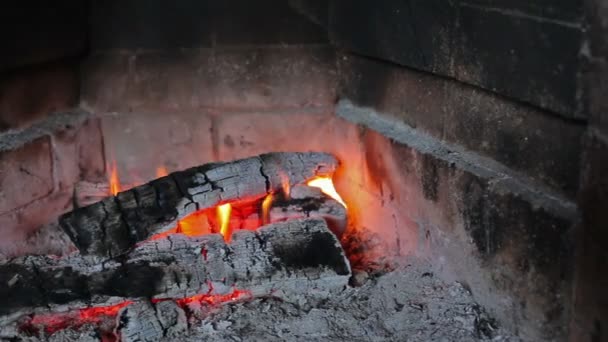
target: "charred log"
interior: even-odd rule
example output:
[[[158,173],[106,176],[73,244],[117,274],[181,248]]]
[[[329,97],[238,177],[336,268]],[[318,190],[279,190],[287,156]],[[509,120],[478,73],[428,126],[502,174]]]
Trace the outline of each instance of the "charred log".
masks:
[[[279,196],[272,204],[269,213],[269,222],[279,222],[299,218],[321,218],[325,220],[334,234],[341,238],[347,226],[347,217],[346,208],[335,200],[322,193],[320,189],[302,185],[294,187],[291,191],[291,196],[286,199]]]
[[[0,310],[0,315],[6,315],[25,308],[40,308],[66,305],[72,307],[85,303],[106,303],[110,297],[121,297],[125,299],[148,298],[180,298],[201,294],[225,294],[236,288],[249,290],[253,296],[267,295],[276,291],[293,292],[306,291],[310,289],[332,291],[346,286],[350,273],[350,266],[336,237],[329,230],[323,219],[303,219],[272,224],[255,231],[240,230],[234,233],[230,244],[226,243],[219,233],[193,238],[178,234],[145,243],[119,258],[100,263],[97,257],[76,255],[60,259],[43,256],[30,256],[17,259],[0,267],[0,298],[5,298]]]
[[[254,157],[227,163],[219,163],[209,164],[174,173],[100,201],[65,214],[60,219],[60,224],[82,254],[96,255],[111,258],[126,252],[136,244],[170,228],[180,219],[198,210],[213,207],[224,202],[261,198],[271,192],[280,190],[286,180],[291,185],[299,184],[315,176],[327,176],[333,174],[338,162],[333,156],[323,153],[270,153]]]

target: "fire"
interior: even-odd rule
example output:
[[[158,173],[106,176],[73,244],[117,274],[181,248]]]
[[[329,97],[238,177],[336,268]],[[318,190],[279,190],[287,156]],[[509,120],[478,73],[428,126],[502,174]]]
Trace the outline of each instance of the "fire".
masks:
[[[198,303],[211,305],[224,303],[233,301],[252,296],[251,291],[234,289],[229,293],[221,295],[219,294],[201,294],[197,295],[176,300],[177,304],[183,307],[189,305],[187,304],[198,302]]]
[[[217,207],[217,219],[220,224],[220,232],[224,237],[224,238],[228,243],[231,237],[230,224],[230,218],[232,207],[230,203],[226,203]]]
[[[95,307],[87,308],[64,313],[34,315],[31,319],[23,324],[20,328],[21,330],[35,332],[40,328],[44,328],[45,333],[50,335],[57,331],[69,328],[73,329],[77,329],[82,326],[88,324],[99,324],[105,320],[116,316],[121,309],[131,304],[133,301],[125,301],[118,304],[109,306]]]
[[[165,166],[159,166],[161,167],[157,167],[156,172],[156,177],[159,178],[163,177],[168,175],[168,172]]]
[[[262,224],[264,225],[269,223],[270,219],[270,210],[273,200],[273,195],[274,194],[270,193],[265,198],[262,203]]]
[[[109,339],[103,339],[108,340],[115,341],[116,339],[112,332],[116,327],[116,317],[122,308],[132,305],[133,301],[125,301],[114,305],[94,307],[70,311],[62,313],[38,314],[34,315],[29,318],[18,327],[21,331],[31,335],[35,335],[42,329],[45,334],[49,336],[60,330],[69,329],[78,329],[85,325],[90,324],[96,325],[100,328],[102,335],[108,335]],[[194,303],[199,303],[202,305],[220,305],[225,303],[252,297],[252,293],[247,290],[241,290],[234,288],[231,292],[224,294],[200,294],[189,297],[173,299],[174,298],[151,299],[152,304],[168,300],[173,300],[182,308],[187,309],[188,305]]]
[[[331,197],[340,203],[347,209],[347,206],[335,189],[332,179],[328,177],[315,177],[307,182],[308,186],[319,188],[325,194]]]
[[[280,175],[282,189],[284,194],[286,198],[289,198],[290,194],[290,180],[287,174],[281,172]]]
[[[198,236],[210,233],[211,231],[206,212],[198,211],[192,214],[185,217],[178,222],[176,232],[184,234],[188,236]]]
[[[113,161],[110,170],[109,185],[110,183],[110,193],[115,196],[116,195],[121,191],[121,187],[116,165],[116,161]]]

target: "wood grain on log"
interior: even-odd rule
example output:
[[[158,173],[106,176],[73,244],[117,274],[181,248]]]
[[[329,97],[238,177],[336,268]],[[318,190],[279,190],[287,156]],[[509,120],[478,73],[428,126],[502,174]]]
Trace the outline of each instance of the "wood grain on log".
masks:
[[[73,307],[75,303],[106,303],[110,297],[120,297],[125,299],[148,298],[181,298],[201,294],[225,294],[236,288],[248,290],[254,296],[268,295],[277,291],[292,292],[315,290],[320,291],[332,291],[345,287],[350,276],[350,266],[336,237],[329,230],[323,219],[302,219],[278,223],[265,226],[256,231],[241,230],[234,233],[231,244],[227,244],[218,233],[195,238],[177,234],[142,244],[119,258],[99,263],[98,257],[76,255],[60,259],[41,256],[30,256],[16,259],[9,263],[0,266],[0,297],[5,301],[0,308],[0,315],[6,315],[24,308],[57,307]]]
[[[88,206],[79,208],[60,217],[60,223],[81,253],[101,256],[111,258],[126,252],[137,243],[174,226],[178,220],[198,210],[212,207],[225,202],[260,198],[271,192],[281,190],[283,181],[287,179],[291,185],[299,184],[315,176],[331,176],[338,165],[337,160],[328,153],[271,153],[227,163],[208,164],[171,174]]]

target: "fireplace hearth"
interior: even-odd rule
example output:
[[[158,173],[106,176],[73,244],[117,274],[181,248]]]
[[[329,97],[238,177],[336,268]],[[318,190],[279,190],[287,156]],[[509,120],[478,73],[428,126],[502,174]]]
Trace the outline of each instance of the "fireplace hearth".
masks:
[[[521,2],[447,2],[271,0],[175,1],[112,0],[103,2],[64,0],[42,6],[30,0],[2,7],[6,51],[0,57],[0,325],[0,341],[297,340],[352,341],[603,341],[608,330],[606,299],[606,213],[608,134],[606,127],[606,6],[595,0],[537,5]]]

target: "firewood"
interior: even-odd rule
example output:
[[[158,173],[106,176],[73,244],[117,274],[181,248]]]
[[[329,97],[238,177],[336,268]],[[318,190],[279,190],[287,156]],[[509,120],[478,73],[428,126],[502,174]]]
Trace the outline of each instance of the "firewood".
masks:
[[[147,301],[140,301],[125,308],[120,314],[119,321],[125,322],[123,326],[119,327],[120,342],[139,341],[160,341],[167,338],[177,338],[187,331],[186,313],[174,302],[170,301],[164,301],[159,303],[153,304]]]
[[[299,218],[321,218],[325,220],[332,231],[336,236],[341,237],[347,226],[347,215],[346,208],[337,201],[322,193],[319,189],[303,185],[298,185],[291,190],[291,196],[287,199],[280,197],[272,203],[269,213],[269,222],[279,222]]]
[[[209,164],[174,173],[108,198],[83,208],[79,208],[60,217],[60,224],[82,254],[96,255],[111,258],[126,252],[136,244],[149,238],[174,226],[178,220],[198,210],[213,207],[224,202],[261,198],[269,193],[280,190],[286,179],[292,187],[316,176],[331,176],[337,167],[338,161],[328,153],[310,153],[271,153],[226,163]]]
[[[73,308],[83,304],[105,303],[111,298],[119,297],[124,299],[151,298],[180,298],[201,294],[226,294],[235,288],[248,290],[254,297],[283,292],[292,293],[311,290],[320,291],[334,291],[347,285],[350,274],[350,266],[336,237],[328,228],[323,219],[297,219],[265,226],[256,231],[239,230],[233,234],[231,243],[227,244],[219,234],[212,234],[194,238],[179,234],[170,235],[165,238],[146,242],[118,258],[101,262],[99,257],[76,255],[63,258],[53,258],[45,256],[29,256],[15,259],[11,262],[0,266],[0,296],[3,300],[0,315],[6,315],[24,309],[57,307],[62,308]]]

